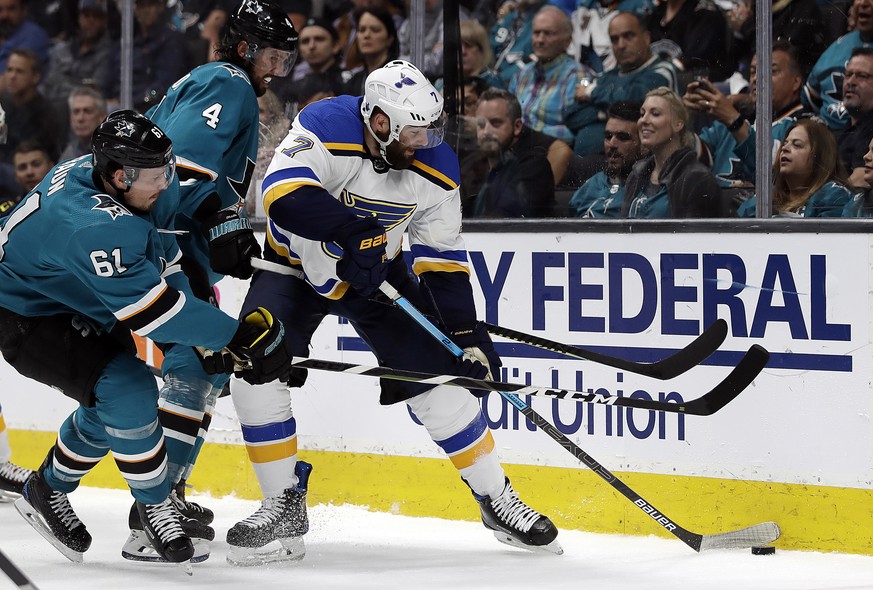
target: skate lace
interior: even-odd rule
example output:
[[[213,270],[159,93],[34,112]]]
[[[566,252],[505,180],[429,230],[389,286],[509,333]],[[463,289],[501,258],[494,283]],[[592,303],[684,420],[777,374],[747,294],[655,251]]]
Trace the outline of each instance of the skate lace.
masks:
[[[33,472],[29,469],[27,469],[10,462],[0,463],[0,477],[9,480],[19,483],[24,483],[29,476]]]
[[[169,498],[160,504],[150,505],[146,505],[146,514],[153,529],[162,542],[165,543],[177,538],[184,536],[184,534],[178,517],[178,513],[169,499]]]
[[[537,512],[529,507],[520,500],[517,493],[508,484],[503,494],[491,501],[491,506],[499,518],[512,527],[522,532],[528,532],[533,525],[542,516]]]
[[[48,503],[53,513],[68,530],[72,530],[82,524],[75,513],[70,503],[66,494],[61,492],[52,492]]]
[[[260,508],[251,515],[240,522],[241,525],[255,528],[273,523],[279,519],[285,506],[285,495],[265,498],[262,502]]]
[[[176,489],[170,492],[170,499],[172,502],[181,513],[186,511],[196,513],[202,513],[206,511],[198,504],[187,500],[177,494]]]

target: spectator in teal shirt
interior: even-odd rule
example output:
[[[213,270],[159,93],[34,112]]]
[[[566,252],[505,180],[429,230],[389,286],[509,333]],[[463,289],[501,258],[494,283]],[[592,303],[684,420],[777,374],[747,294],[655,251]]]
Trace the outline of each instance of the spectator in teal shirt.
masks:
[[[569,216],[574,217],[601,218],[620,218],[625,190],[625,183],[633,166],[641,156],[641,148],[637,125],[641,102],[629,101],[617,101],[610,106],[603,136],[603,147],[605,155],[605,168],[587,180],[574,194],[569,203]]]
[[[853,200],[853,194],[843,183],[846,175],[833,135],[826,126],[812,119],[800,119],[790,128],[777,157],[772,196],[772,206],[774,217],[842,217],[846,208]],[[739,217],[753,217],[755,213],[755,200],[754,196],[744,203],[738,212]]]

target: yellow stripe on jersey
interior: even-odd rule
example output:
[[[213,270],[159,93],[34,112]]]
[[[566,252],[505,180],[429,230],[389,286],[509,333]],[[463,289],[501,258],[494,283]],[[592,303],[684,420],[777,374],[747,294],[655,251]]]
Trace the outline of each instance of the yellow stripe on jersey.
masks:
[[[269,216],[269,207],[273,202],[282,197],[303,186],[309,186],[322,187],[319,183],[313,180],[294,180],[296,181],[281,182],[271,185],[269,189],[263,194],[264,211]]]
[[[438,184],[443,185],[450,190],[458,189],[458,184],[450,178],[438,170],[427,165],[418,160],[414,160],[411,167],[421,171],[425,176],[429,176]]]
[[[257,446],[255,445],[246,444],[247,453],[252,463],[266,463],[285,459],[297,454],[297,439],[296,435],[290,439],[270,444]]]
[[[481,440],[465,450],[449,457],[454,466],[459,470],[472,466],[482,457],[491,453],[494,449],[495,444],[490,430],[486,430]]]
[[[363,145],[359,143],[326,142],[322,144],[329,151],[351,152],[366,153]]]
[[[467,266],[453,262],[447,261],[441,261],[441,262],[429,260],[414,262],[413,269],[414,273],[419,276],[425,272],[463,272],[469,275],[470,271]]]

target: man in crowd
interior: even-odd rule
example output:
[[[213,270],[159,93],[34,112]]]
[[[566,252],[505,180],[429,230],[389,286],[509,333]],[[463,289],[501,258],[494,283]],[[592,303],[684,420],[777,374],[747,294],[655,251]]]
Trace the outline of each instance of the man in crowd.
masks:
[[[575,91],[575,98],[580,103],[575,117],[577,128],[573,152],[582,155],[599,152],[603,134],[605,115],[610,105],[618,100],[642,101],[648,91],[661,86],[677,91],[676,70],[670,62],[652,54],[650,47],[651,38],[643,18],[633,12],[620,12],[612,19],[608,27],[609,37],[617,65],[592,81],[583,79]]]
[[[617,101],[609,107],[603,138],[603,148],[605,155],[605,168],[586,181],[574,194],[569,203],[569,213],[571,217],[605,218],[620,218],[624,194],[624,186],[633,166],[642,154],[637,126],[641,102],[627,101]]]
[[[554,191],[554,176],[547,156],[550,144],[562,141],[532,130],[523,124],[518,100],[509,92],[501,89],[489,88],[480,97],[476,112],[479,149],[488,160],[490,169],[472,207],[471,217],[503,218],[508,217],[547,217],[553,215],[555,202]]]
[[[91,152],[91,139],[93,132],[106,116],[107,112],[105,100],[98,90],[85,86],[73,88],[68,98],[68,105],[71,139],[64,149],[60,157],[60,161],[74,158]]]
[[[858,47],[853,50],[850,58],[846,65],[843,86],[843,106],[849,117],[849,124],[843,129],[835,132],[842,161],[849,175],[848,185],[868,188],[867,183],[864,177],[864,157],[871,139],[873,139],[873,47]]]
[[[13,153],[13,165],[16,180],[22,188],[21,199],[34,189],[56,163],[46,148],[34,140],[25,140],[16,147]]]

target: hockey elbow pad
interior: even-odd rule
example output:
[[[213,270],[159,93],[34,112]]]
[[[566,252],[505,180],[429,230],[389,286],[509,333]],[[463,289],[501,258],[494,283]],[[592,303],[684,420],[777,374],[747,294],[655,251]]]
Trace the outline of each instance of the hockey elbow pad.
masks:
[[[251,257],[260,257],[261,249],[255,237],[248,218],[241,217],[234,211],[227,209],[223,209],[205,218],[202,224],[202,230],[208,242],[210,263],[211,268],[217,273],[245,280],[251,277],[253,272],[251,261]]]
[[[239,360],[249,361],[250,365],[236,373],[251,384],[267,383],[277,379],[283,382],[288,382],[291,376],[291,364],[292,354],[289,344],[285,338],[284,325],[263,307],[259,307],[243,318],[233,338],[226,348]]]

